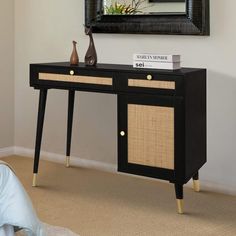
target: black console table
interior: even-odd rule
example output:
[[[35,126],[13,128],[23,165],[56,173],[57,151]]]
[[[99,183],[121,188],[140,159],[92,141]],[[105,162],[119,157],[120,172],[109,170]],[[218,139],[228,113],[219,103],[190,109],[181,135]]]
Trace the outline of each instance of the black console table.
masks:
[[[47,94],[48,89],[59,89],[68,90],[68,113],[66,159],[66,164],[69,168],[74,101],[75,91],[85,91],[118,94],[118,130],[117,134],[118,144],[118,171],[167,180],[174,184],[177,200],[178,212],[183,214],[183,186],[193,177],[193,187],[195,191],[199,191],[199,180],[198,171],[206,161],[206,69],[184,68],[174,71],[143,69],[135,69],[131,66],[127,65],[99,64],[95,67],[89,67],[81,63],[77,66],[72,66],[68,63],[50,63],[46,64],[30,64],[30,86],[40,90],[38,115],[34,165],[34,171],[33,186],[36,186],[36,178],[38,171],[43,126]]]

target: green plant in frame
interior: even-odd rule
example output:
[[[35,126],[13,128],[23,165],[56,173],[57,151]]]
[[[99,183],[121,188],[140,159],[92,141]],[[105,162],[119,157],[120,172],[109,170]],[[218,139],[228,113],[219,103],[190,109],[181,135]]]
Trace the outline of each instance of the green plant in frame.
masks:
[[[111,6],[105,6],[106,13],[110,15],[114,15],[127,14],[134,14],[135,9],[130,6],[131,5],[126,6],[125,4],[120,4],[116,2],[115,3],[110,5]]]
[[[107,6],[106,4],[105,6],[105,10],[106,14],[111,15],[128,15],[140,13],[143,12],[139,9],[140,7],[140,5],[146,0],[131,0],[133,1],[129,4],[128,5],[125,1],[122,3],[118,3],[120,2],[116,1]]]

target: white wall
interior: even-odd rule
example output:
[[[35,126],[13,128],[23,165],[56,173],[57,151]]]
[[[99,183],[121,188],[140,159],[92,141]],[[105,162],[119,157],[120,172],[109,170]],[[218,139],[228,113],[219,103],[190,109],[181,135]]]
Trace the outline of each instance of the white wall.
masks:
[[[235,170],[236,164],[236,82],[235,63],[236,43],[235,14],[236,2],[232,0],[225,1],[215,0],[211,2],[211,37],[185,36],[151,35],[99,34],[94,35],[99,62],[108,63],[132,64],[132,53],[137,52],[178,53],[182,55],[184,66],[193,67],[206,67],[208,71],[208,162],[201,172],[201,178],[213,185],[224,187],[230,190],[236,189],[236,174]],[[15,44],[16,50],[15,65],[15,101],[16,105],[15,114],[15,145],[30,148],[34,147],[35,132],[38,97],[38,92],[29,87],[29,63],[35,62],[68,61],[71,51],[71,40],[78,40],[80,59],[82,61],[88,45],[88,39],[83,33],[84,13],[84,1],[72,0],[68,1],[64,0],[55,1],[51,0],[22,0],[16,2],[15,28]],[[116,163],[116,97],[111,95],[88,93],[77,93],[75,111],[75,122],[73,138],[72,155],[108,163]],[[49,91],[43,146],[43,150],[64,154],[65,140],[67,94],[63,91]]]
[[[0,148],[3,148],[13,146],[14,142],[14,0],[10,0],[4,1],[1,0],[0,3],[0,63]]]

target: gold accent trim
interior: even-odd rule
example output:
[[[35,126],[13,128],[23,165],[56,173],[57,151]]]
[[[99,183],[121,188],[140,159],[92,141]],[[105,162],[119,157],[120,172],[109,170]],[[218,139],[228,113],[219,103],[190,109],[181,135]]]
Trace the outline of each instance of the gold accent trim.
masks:
[[[195,192],[200,192],[200,181],[198,180],[193,180],[193,188]]]
[[[74,82],[88,84],[107,85],[108,85],[112,86],[113,84],[112,78],[106,77],[98,77],[88,76],[84,76],[72,75],[74,76],[62,74],[43,73],[39,73],[39,80],[44,80],[57,81],[70,82]]]
[[[184,204],[183,199],[179,199],[175,200],[177,201],[177,210],[178,214],[183,214],[183,208]]]
[[[66,166],[67,168],[70,167],[70,156],[66,156]]]
[[[135,87],[140,87],[153,88],[166,89],[170,89],[174,90],[175,88],[175,82],[173,81],[168,81],[152,80],[148,80],[132,79],[128,79],[128,86]]]
[[[32,186],[35,187],[37,186],[37,174],[33,174],[33,181]]]

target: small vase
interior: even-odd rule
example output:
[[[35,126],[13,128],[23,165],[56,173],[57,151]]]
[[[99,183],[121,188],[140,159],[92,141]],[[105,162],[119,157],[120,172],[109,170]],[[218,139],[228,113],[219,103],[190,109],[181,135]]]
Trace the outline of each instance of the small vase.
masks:
[[[76,47],[77,42],[75,41],[73,41],[73,49],[70,59],[70,64],[73,65],[78,65],[79,61],[79,59]]]

